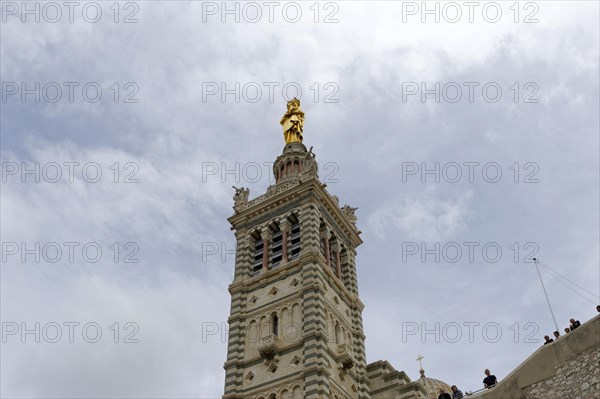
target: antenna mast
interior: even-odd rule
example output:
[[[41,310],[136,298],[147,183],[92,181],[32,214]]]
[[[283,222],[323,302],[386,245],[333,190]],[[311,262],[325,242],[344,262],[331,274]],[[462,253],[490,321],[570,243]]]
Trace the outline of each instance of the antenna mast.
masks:
[[[537,258],[533,258],[540,281],[547,301],[556,329],[555,331],[559,331],[559,330],[553,311],[544,285],[540,271],[539,272],[538,260]]]

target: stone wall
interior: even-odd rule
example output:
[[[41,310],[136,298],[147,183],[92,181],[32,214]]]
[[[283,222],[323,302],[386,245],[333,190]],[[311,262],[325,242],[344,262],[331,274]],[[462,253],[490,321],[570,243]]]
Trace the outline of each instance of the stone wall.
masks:
[[[575,358],[563,364],[557,369],[555,377],[533,384],[529,389],[525,390],[525,399],[547,399],[551,398],[580,399],[596,399],[600,398],[600,347],[582,354]]]

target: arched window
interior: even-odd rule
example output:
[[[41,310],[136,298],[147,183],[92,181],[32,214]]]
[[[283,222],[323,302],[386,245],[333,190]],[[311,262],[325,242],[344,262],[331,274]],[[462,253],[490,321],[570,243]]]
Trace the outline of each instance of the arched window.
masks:
[[[274,227],[275,230],[272,235],[271,244],[269,249],[270,251],[270,261],[269,268],[275,268],[279,266],[281,262],[282,258],[282,233],[276,224]]]
[[[246,336],[247,341],[252,343],[259,342],[260,335],[260,331],[259,326],[255,320],[251,320],[248,326],[248,330]]]
[[[264,314],[260,319],[259,323],[260,333],[260,337],[263,338],[267,337],[269,334],[270,328],[269,323],[269,319]]]
[[[300,254],[301,247],[300,236],[300,224],[298,219],[295,214],[290,217],[291,230],[290,228],[290,234],[287,245],[288,245],[288,250],[287,252],[289,261],[294,260],[299,258]]]
[[[259,274],[262,268],[263,250],[263,241],[258,232],[257,232],[252,235],[254,241],[252,269],[252,276],[255,276]]]
[[[274,312],[271,317],[272,334],[276,336],[278,335],[279,327],[279,321],[277,316]]]
[[[336,345],[339,344],[340,344],[340,327],[338,322],[336,320],[335,327],[335,341]]]
[[[303,397],[303,390],[300,386],[296,386],[293,388],[293,392],[292,395],[294,399],[302,399]]]

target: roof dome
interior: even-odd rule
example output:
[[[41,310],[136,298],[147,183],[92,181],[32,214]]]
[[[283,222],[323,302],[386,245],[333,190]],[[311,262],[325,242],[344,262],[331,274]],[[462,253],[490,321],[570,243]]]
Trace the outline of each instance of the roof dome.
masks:
[[[429,399],[438,399],[440,389],[442,389],[446,392],[452,395],[451,386],[440,380],[429,378],[425,376],[425,372],[422,368],[420,371],[421,376],[417,381],[423,386],[427,393]]]

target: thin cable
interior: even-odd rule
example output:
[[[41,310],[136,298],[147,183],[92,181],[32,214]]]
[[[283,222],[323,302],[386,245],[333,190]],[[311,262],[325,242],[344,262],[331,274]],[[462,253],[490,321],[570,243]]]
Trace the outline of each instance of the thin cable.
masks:
[[[549,270],[545,270],[560,283],[577,295],[589,302],[595,305],[597,303],[593,301],[592,301],[578,292],[574,290],[563,282],[563,281],[559,279],[555,276],[551,274]]]
[[[575,293],[578,293],[574,289],[565,284],[560,278],[554,275],[555,274],[556,274],[561,277],[563,277],[558,273],[552,270],[553,269],[546,268],[545,272],[546,271],[547,272],[558,281],[564,285],[568,288]],[[587,292],[592,296],[596,298],[600,299],[600,297],[591,292],[587,290],[583,289],[583,290]],[[570,282],[571,281],[567,279],[567,281],[569,281]],[[578,287],[581,288],[583,287]]]
[[[538,260],[539,263],[543,266],[552,271],[561,277],[568,281],[572,284],[591,294],[592,295],[597,298],[600,298],[600,296],[599,296],[583,287],[572,281],[547,265],[546,265]]]

